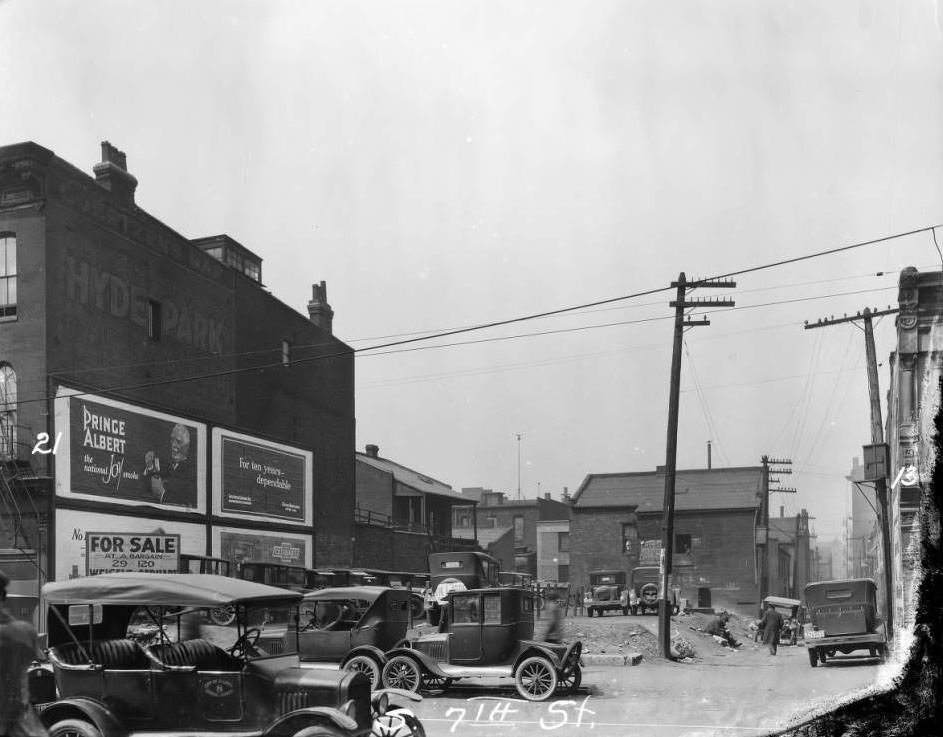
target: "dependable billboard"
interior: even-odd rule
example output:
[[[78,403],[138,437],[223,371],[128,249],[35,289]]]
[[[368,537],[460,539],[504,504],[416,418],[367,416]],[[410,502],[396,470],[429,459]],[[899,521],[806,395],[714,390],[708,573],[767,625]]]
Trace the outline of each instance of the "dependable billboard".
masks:
[[[312,505],[313,489],[313,453],[307,451],[218,428],[213,428],[213,512],[222,516],[284,522],[301,525],[311,525],[313,521]]]

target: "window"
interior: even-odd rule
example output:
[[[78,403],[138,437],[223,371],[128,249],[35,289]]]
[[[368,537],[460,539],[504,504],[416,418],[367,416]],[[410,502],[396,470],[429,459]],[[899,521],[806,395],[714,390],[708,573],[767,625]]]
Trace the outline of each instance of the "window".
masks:
[[[483,620],[484,624],[501,624],[501,603],[499,594],[485,594],[482,598],[484,616]]]
[[[16,457],[16,436],[17,384],[16,374],[12,366],[8,363],[0,362],[0,459],[9,460]]]
[[[570,552],[570,541],[569,532],[558,532],[558,552]]]
[[[524,541],[524,519],[522,515],[515,515],[513,519],[514,537],[514,544],[522,544]]]
[[[569,582],[569,565],[560,564],[558,567],[557,581],[563,583]]]
[[[281,356],[282,366],[288,366],[291,360],[290,354],[291,350],[291,345],[290,341],[283,339],[281,343]]]
[[[161,334],[161,303],[150,299],[147,304],[146,313],[146,323],[147,337],[152,340],[159,341]]]
[[[478,594],[461,596],[459,595],[453,595],[452,599],[453,611],[453,624],[474,623],[478,623],[479,619],[478,606]]]
[[[691,534],[675,534],[675,550],[674,552],[680,555],[690,555],[691,551]]]
[[[17,284],[16,239],[15,234],[3,231],[0,235],[0,319],[11,319],[16,317],[17,311]]]
[[[639,555],[639,546],[637,526],[633,523],[622,523],[622,553],[629,555]]]

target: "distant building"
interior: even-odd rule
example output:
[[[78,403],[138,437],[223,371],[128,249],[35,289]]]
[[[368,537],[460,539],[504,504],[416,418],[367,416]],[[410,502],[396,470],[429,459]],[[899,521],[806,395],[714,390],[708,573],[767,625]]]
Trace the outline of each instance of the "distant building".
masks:
[[[370,443],[363,452],[356,452],[356,487],[354,565],[365,568],[426,572],[428,553],[452,550],[478,549],[473,537],[464,539],[452,534],[453,507],[457,504],[468,505],[468,500],[453,490],[451,486],[389,459],[379,456],[379,447]]]
[[[849,482],[849,491],[851,498],[851,531],[848,539],[849,575],[855,578],[867,577],[874,578],[883,594],[884,585],[877,580],[880,568],[881,546],[881,533],[878,521],[878,507],[873,483],[864,482],[864,469],[858,457],[854,457],[850,473],[845,477]]]
[[[477,530],[477,545],[484,551],[498,560],[500,571],[513,571],[515,563],[515,552],[513,532],[513,527],[494,527]],[[455,537],[474,543],[476,539],[473,528],[459,528],[453,532]]]
[[[570,512],[569,503],[552,499],[549,492],[536,499],[511,499],[503,492],[497,492],[479,487],[467,487],[462,489],[462,496],[469,501],[465,507],[455,506],[453,513],[453,534],[458,537],[468,535],[468,530],[477,528],[480,540],[483,529],[511,527],[513,531],[514,560],[513,567],[505,569],[537,575],[537,523],[542,520],[554,520],[569,519]]]
[[[570,519],[546,520],[537,522],[537,578],[541,581],[556,581],[565,583],[570,581]]]
[[[681,597],[689,600],[693,606],[739,609],[753,614],[759,603],[759,557],[757,542],[757,524],[762,494],[765,490],[763,466],[677,471],[674,531],[673,585],[681,588]],[[589,474],[574,495],[570,528],[570,577],[572,586],[588,586],[590,570],[621,569],[629,573],[638,565],[657,565],[661,543],[665,479],[663,466],[653,472]]]
[[[785,516],[781,506],[779,518],[770,518],[769,523],[770,566],[768,594],[801,599],[805,585],[811,581],[812,569],[809,524],[809,516],[805,509],[795,516]]]

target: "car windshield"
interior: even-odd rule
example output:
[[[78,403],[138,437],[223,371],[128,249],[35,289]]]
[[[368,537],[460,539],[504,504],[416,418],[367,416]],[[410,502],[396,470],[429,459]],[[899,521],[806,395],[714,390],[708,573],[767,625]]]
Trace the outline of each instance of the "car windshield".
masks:
[[[297,638],[284,636],[295,629],[298,616],[298,606],[277,602],[275,606],[262,603],[241,605],[236,609],[225,607],[215,609],[139,606],[130,617],[126,637],[138,641],[143,647],[198,639],[207,640],[225,651],[242,650],[250,658],[293,653],[297,650]],[[251,648],[239,648],[247,640]]]

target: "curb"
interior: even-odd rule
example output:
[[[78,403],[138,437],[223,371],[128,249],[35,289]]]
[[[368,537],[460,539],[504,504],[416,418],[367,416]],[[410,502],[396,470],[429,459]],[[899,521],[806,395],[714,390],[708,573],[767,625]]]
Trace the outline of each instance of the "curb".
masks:
[[[585,665],[629,666],[636,666],[640,664],[643,658],[641,653],[630,652],[624,655],[601,653],[597,654],[591,653],[582,653],[581,658]]]

